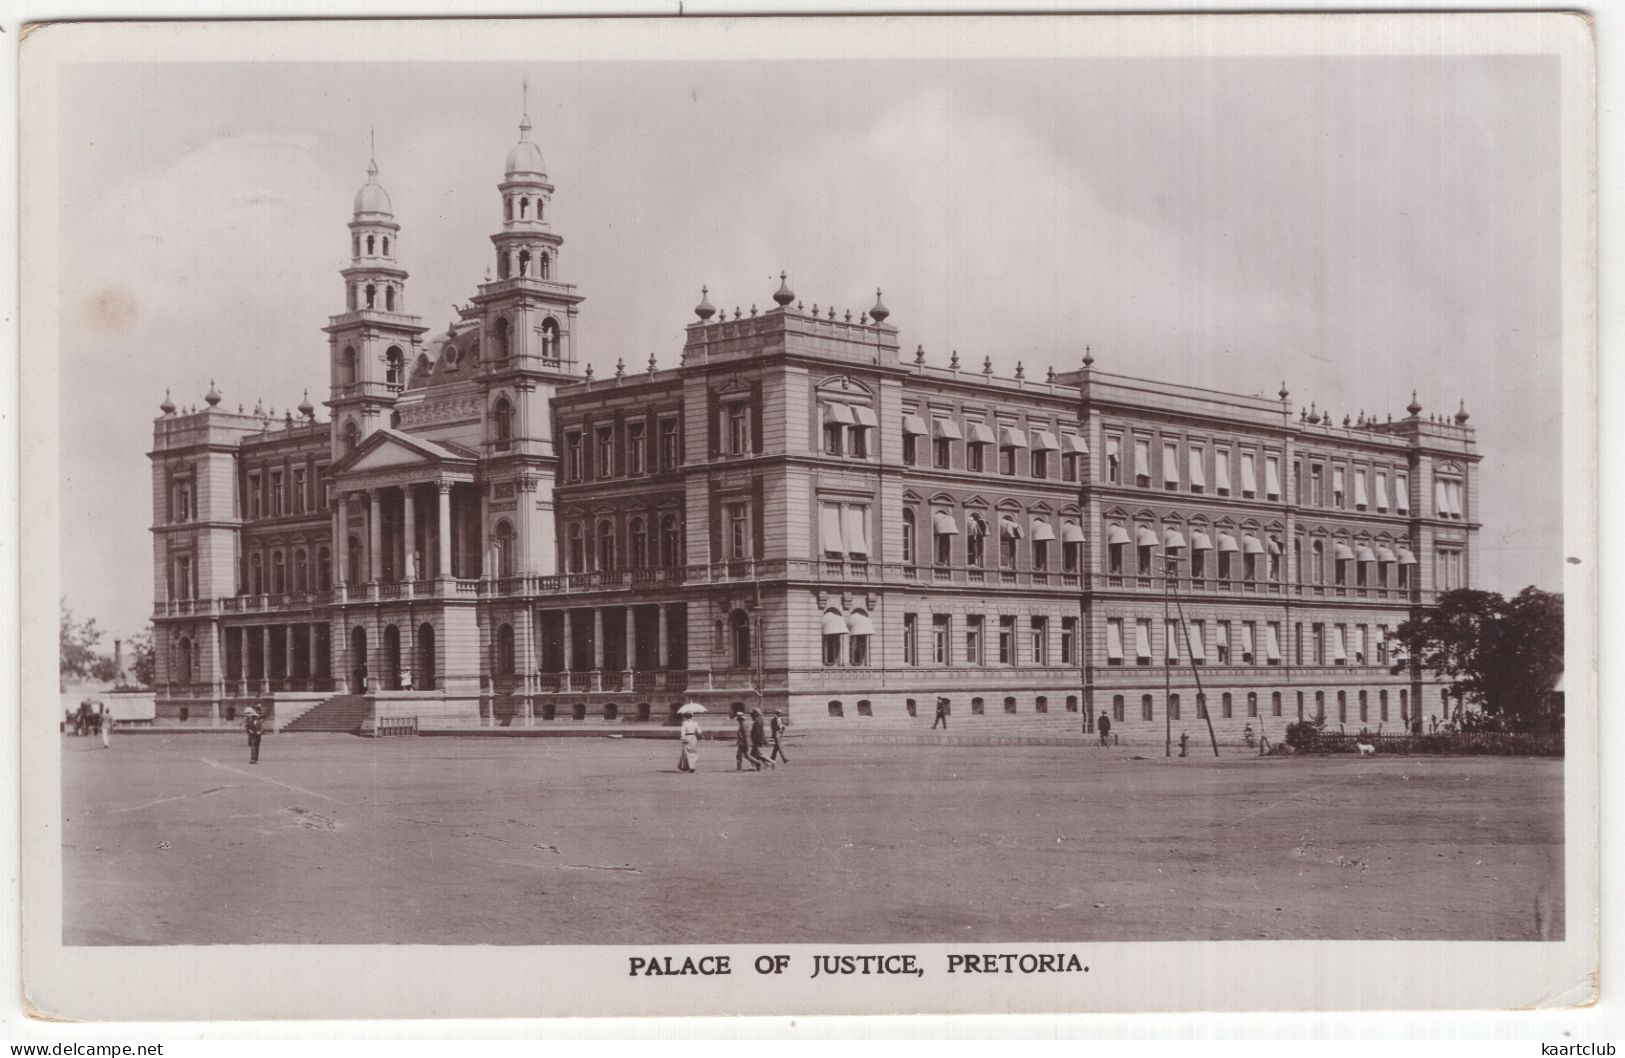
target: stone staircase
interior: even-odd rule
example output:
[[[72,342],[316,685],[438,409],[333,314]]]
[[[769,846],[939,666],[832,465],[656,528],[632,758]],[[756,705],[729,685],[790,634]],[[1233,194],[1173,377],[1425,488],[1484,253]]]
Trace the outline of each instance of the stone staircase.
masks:
[[[373,702],[369,697],[361,695],[338,695],[327,699],[297,717],[279,729],[280,733],[326,732],[356,733],[373,712]]]

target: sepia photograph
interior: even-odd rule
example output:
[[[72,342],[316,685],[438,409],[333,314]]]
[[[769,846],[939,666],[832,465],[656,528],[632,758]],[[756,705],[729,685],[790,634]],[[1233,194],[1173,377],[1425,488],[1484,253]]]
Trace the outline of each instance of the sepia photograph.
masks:
[[[1278,953],[1328,949],[1395,1006],[1592,995],[1596,904],[1595,506],[1591,230],[1590,35],[1566,15],[1226,19],[892,18],[40,26],[23,46],[25,237],[25,586],[36,617],[25,650],[25,971],[44,1007],[76,1018],[207,1007],[212,1016],[384,1011],[361,980],[267,1009],[214,995],[211,967],[268,960],[333,974],[381,958],[434,963],[491,1002],[395,1013],[680,1013],[679,1001],[714,1011],[1199,1009],[1234,960],[1314,979],[1225,1001],[1260,1008],[1369,1003]],[[144,998],[76,997],[63,976],[156,966]],[[55,692],[41,646],[52,609],[61,633]],[[1142,991],[1159,967],[1197,961],[1161,996]],[[1473,965],[1430,991],[1398,983]],[[507,1007],[544,968],[552,990]]]

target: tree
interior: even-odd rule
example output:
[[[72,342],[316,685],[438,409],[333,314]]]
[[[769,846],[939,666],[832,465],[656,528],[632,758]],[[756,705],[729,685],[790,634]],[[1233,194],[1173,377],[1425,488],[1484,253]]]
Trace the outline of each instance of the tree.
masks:
[[[1398,638],[1422,668],[1450,681],[1451,696],[1478,705],[1486,717],[1514,730],[1526,730],[1547,719],[1551,689],[1564,667],[1564,630],[1563,596],[1529,587],[1510,600],[1497,593],[1463,588],[1442,593],[1436,606],[1421,617],[1405,622],[1398,630]]]
[[[93,675],[98,657],[95,648],[102,636],[93,618],[80,622],[76,620],[64,597],[60,603],[60,634],[61,650],[59,676],[59,685],[64,690],[69,681],[90,679]]]
[[[129,654],[128,671],[131,678],[139,687],[151,688],[155,681],[155,659],[152,627],[150,622],[142,631],[128,641]]]

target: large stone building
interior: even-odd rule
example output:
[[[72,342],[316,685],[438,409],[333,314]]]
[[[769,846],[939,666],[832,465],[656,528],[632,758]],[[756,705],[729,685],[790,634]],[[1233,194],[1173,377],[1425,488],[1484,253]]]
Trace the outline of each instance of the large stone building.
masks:
[[[333,697],[360,716],[415,716],[422,725],[666,719],[681,701],[787,710],[799,725],[930,725],[938,697],[949,699],[953,724],[1088,728],[1104,712],[1124,739],[1160,741],[1169,726],[1199,735],[1203,703],[1225,740],[1318,714],[1350,728],[1421,724],[1448,711],[1437,688],[1390,651],[1392,630],[1442,590],[1472,583],[1478,457],[1466,414],[1423,417],[1413,397],[1407,417],[1337,422],[1279,399],[1203,390],[1080,367],[1031,377],[904,353],[882,301],[859,316],[804,304],[783,280],[768,311],[719,313],[702,297],[675,369],[623,367],[596,378],[576,342],[581,304],[550,217],[553,188],[527,119],[500,181],[494,269],[447,332],[433,335],[408,310],[401,230],[373,166],[355,201],[341,313],[329,319],[329,423],[306,401],[295,416],[225,410],[212,385],[201,411],[164,406],[153,445],[155,620],[162,714],[230,718],[245,701],[272,699],[283,722]]]

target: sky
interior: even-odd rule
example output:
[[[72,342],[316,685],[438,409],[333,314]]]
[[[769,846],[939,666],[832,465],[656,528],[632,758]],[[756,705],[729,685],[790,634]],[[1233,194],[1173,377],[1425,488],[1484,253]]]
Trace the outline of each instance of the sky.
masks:
[[[59,134],[62,595],[115,637],[143,628],[152,605],[149,447],[166,386],[180,405],[200,404],[213,379],[227,405],[287,407],[326,396],[326,317],[342,310],[351,200],[366,178],[369,131],[401,231],[397,257],[409,273],[405,308],[439,331],[485,277],[501,215],[497,184],[521,114],[521,82],[556,191],[551,219],[565,240],[557,274],[585,294],[577,349],[601,376],[616,364],[674,366],[703,283],[719,308],[769,306],[782,269],[804,303],[863,311],[881,287],[904,349],[1012,371],[1070,370],[1090,345],[1100,370],[1272,396],[1284,380],[1295,402],[1342,414],[1402,415],[1414,388],[1427,414],[1468,408],[1482,455],[1478,587],[1561,589],[1560,215],[1556,60],[1534,57],[1425,57],[453,63],[147,63],[63,67]]]

